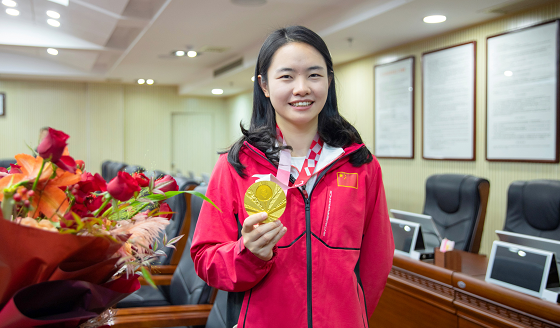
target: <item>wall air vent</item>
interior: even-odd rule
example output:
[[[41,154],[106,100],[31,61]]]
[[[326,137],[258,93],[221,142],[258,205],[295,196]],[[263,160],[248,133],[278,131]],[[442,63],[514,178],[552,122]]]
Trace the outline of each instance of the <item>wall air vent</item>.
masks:
[[[241,58],[239,59],[234,61],[215,70],[214,69],[213,76],[215,77],[219,76],[228,72],[243,65],[243,58]]]
[[[229,48],[229,47],[210,46],[209,46],[208,45],[204,46],[199,49],[198,48],[198,52],[205,53],[223,53],[230,49]]]
[[[557,0],[511,0],[500,4],[496,6],[491,7],[480,10],[479,12],[487,13],[500,14],[508,14],[525,10],[542,5],[556,1]]]

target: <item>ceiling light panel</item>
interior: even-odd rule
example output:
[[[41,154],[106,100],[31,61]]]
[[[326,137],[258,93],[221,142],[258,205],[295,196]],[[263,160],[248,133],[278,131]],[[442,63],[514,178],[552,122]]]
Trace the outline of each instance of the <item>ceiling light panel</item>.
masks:
[[[53,48],[48,48],[47,51],[48,54],[53,55],[58,55],[58,50]]]
[[[147,79],[146,82],[148,85],[153,85],[154,84],[154,80],[152,79]]]
[[[60,18],[60,14],[58,12],[51,10],[49,10],[45,13],[50,17],[56,19]]]
[[[58,27],[60,26],[60,22],[54,19],[49,19],[48,18],[47,23],[50,25],[54,27]]]
[[[143,79],[138,79],[137,82],[139,84],[144,84],[146,81]]]
[[[212,89],[212,94],[216,95],[220,95],[223,94],[224,91],[221,89]]]
[[[424,17],[423,21],[426,23],[432,24],[439,23],[446,21],[446,16],[440,15],[430,15],[432,16],[428,16]]]
[[[12,8],[8,8],[7,10],[6,8],[6,12],[8,15],[15,16],[19,16],[20,12],[17,10]]]
[[[64,6],[68,6],[69,4],[69,0],[48,0],[48,1],[56,3]]]
[[[197,56],[197,52],[195,51],[191,51],[193,50],[187,52],[187,56],[193,58]]]
[[[2,0],[2,4],[8,7],[16,7],[17,5],[17,3],[15,1],[11,0]]]
[[[185,55],[185,51],[176,51],[174,52],[175,56],[179,56],[180,57]]]

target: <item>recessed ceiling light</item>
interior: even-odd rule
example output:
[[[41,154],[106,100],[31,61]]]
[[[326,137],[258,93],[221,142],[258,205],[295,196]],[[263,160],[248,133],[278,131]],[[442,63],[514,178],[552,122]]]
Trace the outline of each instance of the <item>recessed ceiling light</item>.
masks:
[[[146,81],[143,79],[138,79],[137,82],[139,84],[144,84]]]
[[[193,50],[187,52],[187,56],[193,58],[197,56],[197,52],[195,51],[191,51]]]
[[[251,79],[252,82],[256,81],[255,80],[255,76],[252,76]]]
[[[223,94],[224,91],[221,89],[212,89],[212,94],[216,95],[220,95]]]
[[[14,7],[18,4],[15,1],[11,0],[2,0],[2,4],[8,7]]]
[[[6,13],[13,16],[17,16],[21,13],[18,10],[10,8],[8,8],[7,10],[6,8]]]
[[[60,22],[54,19],[49,19],[48,18],[47,23],[50,25],[54,27],[58,27],[60,26]]]
[[[154,80],[152,79],[147,79],[146,82],[148,85],[153,85],[154,84]]]
[[[60,18],[60,14],[58,12],[50,10],[49,10],[45,13],[50,17],[56,19]]]
[[[177,51],[173,54],[175,54],[175,56],[183,56],[185,55],[185,51]]]
[[[58,55],[58,50],[53,48],[48,48],[47,51],[48,54],[53,55]]]
[[[509,77],[513,75],[513,72],[511,71],[505,71],[504,74],[505,76]]]
[[[426,23],[431,23],[429,24],[437,23],[441,23],[445,21],[446,21],[446,16],[440,15],[430,15],[432,16],[428,16],[424,17],[423,21]]]

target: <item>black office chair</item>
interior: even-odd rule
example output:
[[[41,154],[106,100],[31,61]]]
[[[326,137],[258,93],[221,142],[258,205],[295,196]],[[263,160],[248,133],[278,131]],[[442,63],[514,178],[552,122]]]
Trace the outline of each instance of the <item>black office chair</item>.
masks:
[[[107,181],[111,180],[109,178],[108,180],[109,170],[109,164],[113,163],[112,162],[112,161],[107,160],[103,162],[102,163],[101,172],[102,178],[106,180]]]
[[[17,161],[14,159],[2,159],[4,160],[0,160],[0,167],[6,168],[6,169],[10,167],[10,164],[17,164]]]
[[[110,181],[118,175],[118,172],[123,170],[127,165],[128,164],[117,162],[111,162],[108,166],[108,173],[106,181],[108,182]]]
[[[208,320],[206,324],[205,328],[231,328],[226,326],[227,302],[228,293],[222,290],[218,290],[217,295],[212,308],[208,317]]]
[[[134,173],[141,173],[145,171],[145,170],[143,167],[134,165],[127,165],[123,170],[123,171],[128,173],[132,175]]]
[[[180,234],[182,230],[187,210],[191,212],[191,208],[187,208],[187,201],[184,193],[170,198],[166,202],[174,213],[171,219],[165,229],[165,233],[168,240],[174,238]],[[192,186],[197,186],[198,184],[194,181],[186,178],[174,177],[181,191],[188,190]],[[163,249],[167,256],[162,256],[159,265],[170,265],[175,249],[166,247]],[[158,240],[158,244],[163,245],[163,232]],[[192,222],[193,214],[191,213],[190,217]],[[188,222],[189,226],[190,228],[191,222]],[[188,235],[182,238],[188,238]],[[197,218],[199,216],[195,213]]]
[[[506,231],[530,235],[549,239],[560,240],[560,180],[533,180],[531,181],[518,181],[514,182],[510,185],[508,190],[507,211],[504,229]]]
[[[192,210],[191,231],[188,237],[186,246],[180,261],[174,273],[169,286],[159,286],[159,289],[155,289],[150,286],[141,286],[141,288],[127,297],[117,304],[117,308],[141,307],[174,305],[201,304],[209,304],[211,299],[211,293],[212,289],[196,274],[193,261],[190,254],[190,250],[192,242],[192,237],[196,224],[202,203],[202,199],[198,197],[192,197]],[[205,194],[207,187],[197,187],[195,190]]]
[[[450,240],[455,241],[455,249],[462,250],[474,253],[478,253],[480,245],[485,218],[489,191],[489,181],[482,178],[475,177],[471,175],[442,174],[430,176],[426,182],[426,196],[423,213],[432,217],[442,237]]]
[[[165,173],[161,171],[157,170],[152,170],[154,171],[145,171],[144,174],[149,178],[155,177],[155,179],[161,178],[161,177],[165,176]]]

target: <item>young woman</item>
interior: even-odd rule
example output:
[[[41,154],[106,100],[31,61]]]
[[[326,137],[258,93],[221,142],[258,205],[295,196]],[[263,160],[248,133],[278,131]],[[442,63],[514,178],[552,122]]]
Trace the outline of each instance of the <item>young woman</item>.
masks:
[[[227,327],[307,327],[366,327],[384,288],[391,267],[394,248],[380,166],[363,144],[359,132],[338,113],[332,60],[325,43],[318,35],[305,27],[293,26],[275,31],[267,38],[260,51],[255,71],[253,111],[249,130],[241,129],[244,136],[220,157],[212,175],[206,194],[222,211],[204,203],[193,238],[191,252],[197,274],[211,286],[228,291]],[[290,188],[286,191],[287,204],[284,214],[275,222],[260,224],[267,217],[265,212],[248,216],[244,206],[244,194],[252,184],[270,174],[279,178],[287,172],[290,167]]]

